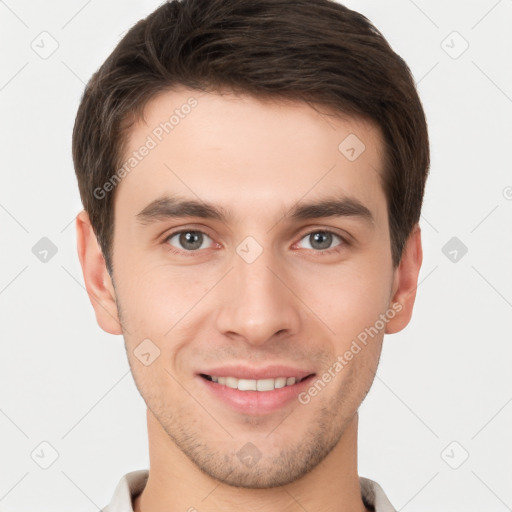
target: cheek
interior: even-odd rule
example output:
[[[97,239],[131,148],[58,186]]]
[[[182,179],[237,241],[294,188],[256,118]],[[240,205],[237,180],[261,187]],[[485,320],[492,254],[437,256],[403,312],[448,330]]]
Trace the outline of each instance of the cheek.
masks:
[[[372,265],[362,267],[354,265],[348,265],[339,269],[327,271],[321,280],[319,275],[305,283],[303,290],[307,290],[307,303],[334,333],[334,337],[345,342],[358,335],[362,330],[375,324],[380,314],[386,311],[391,288],[392,278],[391,273]]]
[[[172,335],[172,329],[182,329],[189,319],[194,317],[193,311],[194,307],[208,291],[210,287],[210,279],[200,272],[183,268],[172,268],[167,265],[152,266],[144,269],[133,264],[125,264],[123,269],[119,268],[119,276],[123,286],[117,290],[126,326],[130,333],[131,338],[152,337],[156,339],[163,339]]]

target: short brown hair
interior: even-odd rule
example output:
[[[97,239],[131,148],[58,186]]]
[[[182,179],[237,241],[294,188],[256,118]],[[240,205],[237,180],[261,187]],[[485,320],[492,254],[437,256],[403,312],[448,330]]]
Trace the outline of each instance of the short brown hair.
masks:
[[[430,157],[427,124],[411,72],[402,58],[393,51],[383,36],[366,17],[332,0],[172,0],[162,5],[131,28],[87,84],[75,120],[72,144],[73,159],[83,206],[88,213],[108,269],[112,273],[112,247],[114,232],[114,191],[99,198],[95,192],[105,184],[121,165],[127,130],[143,115],[144,105],[158,93],[179,85],[202,91],[230,90],[259,97],[296,100],[326,106],[336,112],[370,119],[380,127],[384,138],[384,156],[382,182],[387,201],[393,264],[399,265],[404,245],[415,224],[419,221]]]

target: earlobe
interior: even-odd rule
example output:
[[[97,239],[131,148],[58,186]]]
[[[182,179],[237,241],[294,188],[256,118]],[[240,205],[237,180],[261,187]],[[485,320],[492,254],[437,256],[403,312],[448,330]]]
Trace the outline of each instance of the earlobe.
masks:
[[[405,328],[411,319],[418,283],[418,278],[423,256],[422,252],[421,235],[421,229],[417,223],[411,233],[404,247],[401,260],[399,265],[395,272],[393,287],[393,295],[391,301],[394,310],[399,312],[387,322],[385,334],[390,334],[398,332]]]
[[[83,210],[76,217],[77,248],[84,279],[86,289],[95,312],[96,318],[99,325],[103,330],[109,333],[118,335],[123,333],[119,319],[114,289],[111,278],[107,270],[105,261],[91,224],[87,212]]]

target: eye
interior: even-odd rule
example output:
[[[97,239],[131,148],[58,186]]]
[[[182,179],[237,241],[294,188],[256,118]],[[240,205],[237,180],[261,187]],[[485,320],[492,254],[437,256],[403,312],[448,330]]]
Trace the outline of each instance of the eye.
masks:
[[[313,249],[319,251],[324,251],[329,250],[332,243],[335,238],[339,239],[341,241],[332,249],[335,251],[340,249],[336,249],[346,243],[346,242],[341,236],[331,231],[323,230],[316,230],[318,231],[313,231],[305,235],[301,240],[306,240],[306,249]]]
[[[179,251],[193,252],[198,250],[208,248],[204,246],[206,240],[213,241],[209,236],[202,232],[197,230],[185,230],[173,233],[166,238],[165,242],[175,248]]]
[[[163,242],[170,246],[170,250],[175,253],[192,253],[209,247],[208,242],[214,242],[205,232],[189,229],[175,232],[170,234]],[[349,243],[343,237],[329,230],[316,230],[306,234],[301,240],[306,242],[303,248],[312,249],[316,252],[336,252]],[[330,247],[337,238],[340,241],[334,247]],[[301,246],[299,241],[297,245]]]

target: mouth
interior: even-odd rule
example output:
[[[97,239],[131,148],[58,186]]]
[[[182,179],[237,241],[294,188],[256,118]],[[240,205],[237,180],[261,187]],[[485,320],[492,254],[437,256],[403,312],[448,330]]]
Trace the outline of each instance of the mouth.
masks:
[[[241,391],[248,391],[267,392],[296,385],[314,376],[316,374],[312,373],[302,377],[298,376],[288,377],[283,376],[275,378],[253,379],[249,379],[237,378],[233,376],[218,376],[199,373],[200,377],[213,383],[225,386],[229,388]]]
[[[207,398],[211,398],[214,402],[244,416],[257,416],[261,417],[281,410],[294,404],[298,406],[298,398],[310,385],[316,374],[291,369],[285,370],[268,369],[258,372],[245,370],[237,372],[234,368],[212,371],[212,375],[205,373],[198,373],[197,377],[204,390]],[[229,374],[238,372],[239,378]],[[259,377],[261,378],[241,378],[242,377]],[[215,375],[221,372],[225,375]]]

